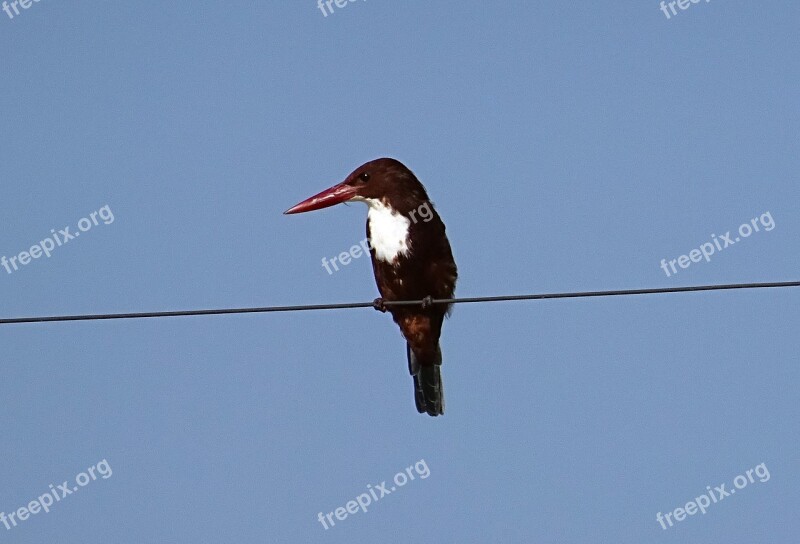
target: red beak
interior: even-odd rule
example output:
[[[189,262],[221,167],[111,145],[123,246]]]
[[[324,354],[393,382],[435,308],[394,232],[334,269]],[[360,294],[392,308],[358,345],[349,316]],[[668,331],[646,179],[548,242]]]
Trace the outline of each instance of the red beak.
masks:
[[[344,183],[340,183],[313,196],[297,204],[284,212],[284,214],[294,214],[317,210],[338,204],[347,201],[356,196],[357,192],[355,188]]]

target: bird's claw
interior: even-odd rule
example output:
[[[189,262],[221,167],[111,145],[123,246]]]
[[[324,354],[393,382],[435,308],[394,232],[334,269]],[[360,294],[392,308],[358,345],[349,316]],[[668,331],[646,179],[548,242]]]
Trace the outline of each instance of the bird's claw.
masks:
[[[421,304],[422,309],[426,309],[430,308],[433,304],[433,300],[432,296],[429,295],[422,299]]]
[[[387,312],[387,308],[382,297],[375,298],[372,304],[374,309],[383,313]]]

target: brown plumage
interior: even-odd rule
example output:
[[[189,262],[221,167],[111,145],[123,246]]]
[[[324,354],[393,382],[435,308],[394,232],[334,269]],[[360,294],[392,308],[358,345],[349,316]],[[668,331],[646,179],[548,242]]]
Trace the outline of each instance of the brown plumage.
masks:
[[[442,358],[439,343],[443,321],[450,310],[449,305],[426,303],[420,306],[391,306],[383,303],[398,300],[448,299],[453,297],[457,278],[457,269],[443,223],[431,202],[424,187],[409,169],[397,160],[384,158],[365,163],[350,174],[345,181],[291,208],[285,213],[297,213],[316,209],[347,201],[362,201],[368,204],[367,233],[376,284],[381,295],[375,302],[376,309],[390,312],[406,340],[409,370],[414,379],[415,402],[419,412],[435,416],[444,413],[444,398],[440,372]]]

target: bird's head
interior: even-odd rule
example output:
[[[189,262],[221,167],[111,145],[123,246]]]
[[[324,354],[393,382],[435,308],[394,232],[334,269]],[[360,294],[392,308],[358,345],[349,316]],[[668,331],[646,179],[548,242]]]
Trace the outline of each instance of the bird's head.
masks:
[[[400,162],[390,158],[381,158],[366,163],[354,170],[344,181],[325,190],[297,204],[284,212],[286,214],[296,214],[320,209],[350,201],[362,201],[368,204],[380,202],[400,211],[407,207],[413,208],[421,201],[427,201],[428,197],[424,188],[411,171]]]

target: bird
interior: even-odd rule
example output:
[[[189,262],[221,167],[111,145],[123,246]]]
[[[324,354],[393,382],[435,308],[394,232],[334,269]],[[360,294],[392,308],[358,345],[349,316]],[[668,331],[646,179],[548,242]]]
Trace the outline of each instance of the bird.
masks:
[[[434,299],[453,299],[458,274],[445,226],[435,209],[425,188],[412,171],[397,159],[379,158],[359,166],[341,182],[289,208],[284,214],[304,213],[347,202],[364,202],[368,207],[366,230],[374,276],[380,296],[372,302],[376,310],[390,313],[406,341],[406,355],[409,372],[413,379],[416,410],[434,417],[444,414],[444,392],[441,374],[442,357],[440,338],[444,319],[452,313],[452,303],[433,303]],[[387,305],[387,301],[420,300],[418,305]]]

